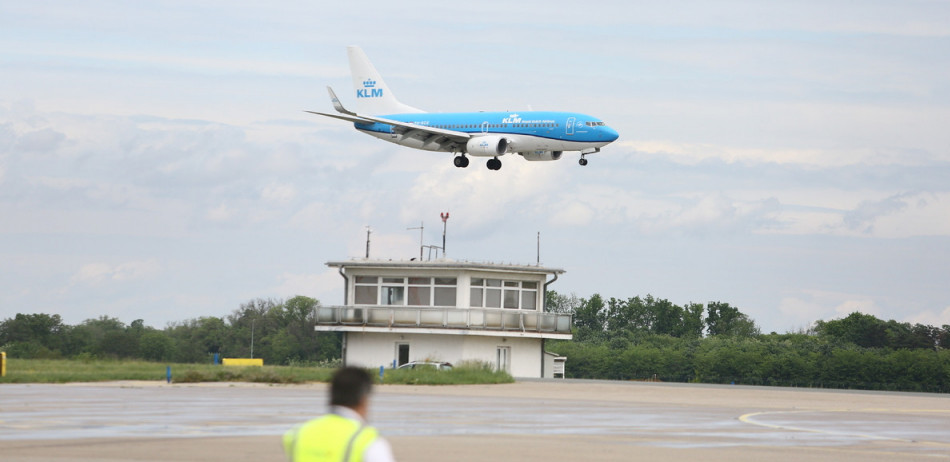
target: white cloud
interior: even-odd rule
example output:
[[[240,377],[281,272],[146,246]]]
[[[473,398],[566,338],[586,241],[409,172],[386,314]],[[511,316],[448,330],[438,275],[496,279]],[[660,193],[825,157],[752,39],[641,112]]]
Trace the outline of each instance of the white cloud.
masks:
[[[873,299],[862,297],[857,299],[845,300],[833,308],[838,317],[845,317],[851,313],[858,312],[879,317],[884,316],[883,311],[876,303]]]
[[[83,265],[71,278],[71,283],[97,286],[113,283],[122,283],[152,278],[162,271],[162,266],[157,260],[151,259],[142,261],[134,261],[116,264],[102,263],[91,263]]]
[[[805,327],[817,320],[826,319],[829,313],[828,309],[819,303],[796,297],[785,297],[779,301],[778,309],[782,316],[783,324],[787,326],[796,326]]]
[[[297,195],[295,187],[291,184],[270,184],[272,185],[265,186],[261,192],[261,196],[264,200],[278,203],[285,204],[294,199]]]
[[[575,200],[567,199],[571,202],[566,202],[559,205],[553,212],[549,221],[551,225],[558,226],[586,226],[591,224],[595,216],[594,210],[588,206]]]
[[[946,325],[950,325],[950,306],[948,306],[938,313],[932,310],[928,310],[917,313],[905,318],[905,322],[916,323],[933,326],[938,328]]]
[[[919,151],[909,152],[905,150],[881,148],[798,148],[775,146],[767,146],[751,148],[712,144],[687,143],[658,140],[624,140],[617,144],[638,153],[668,158],[675,162],[690,165],[696,165],[706,161],[716,160],[731,164],[740,162],[749,163],[771,163],[828,168],[858,165],[862,166],[877,165],[926,165],[938,161],[950,161],[940,150],[928,155]]]
[[[879,317],[886,317],[885,312],[877,303],[872,296],[823,290],[805,289],[792,295],[783,297],[778,304],[778,309],[782,316],[783,324],[791,326],[801,326],[819,320],[839,319],[845,317],[854,312],[858,312]]]
[[[278,276],[279,284],[271,291],[284,299],[299,295],[310,296],[318,299],[323,304],[342,304],[343,280],[335,269],[328,269],[320,273],[283,273]]]
[[[234,208],[226,204],[220,204],[208,210],[206,215],[207,219],[213,222],[226,222],[234,220],[236,218],[238,211]]]

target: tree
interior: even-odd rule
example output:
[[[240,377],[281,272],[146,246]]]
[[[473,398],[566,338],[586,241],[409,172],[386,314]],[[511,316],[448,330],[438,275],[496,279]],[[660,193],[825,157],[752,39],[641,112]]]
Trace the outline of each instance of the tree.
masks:
[[[759,329],[749,317],[727,303],[719,302],[709,302],[707,305],[707,313],[706,324],[709,336],[715,336],[722,335],[740,337],[750,337],[760,334]]]
[[[564,295],[552,290],[548,290],[545,294],[545,303],[544,308],[545,312],[569,314],[574,314],[576,310],[581,304],[581,300],[573,293],[570,295]]]
[[[702,337],[705,326],[703,317],[704,307],[701,303],[688,303],[683,310],[681,326],[676,336],[688,338],[698,338]]]
[[[858,312],[853,312],[845,318],[838,320],[816,322],[815,330],[821,335],[867,348],[881,348],[887,344],[887,334],[886,323],[872,315],[865,314]]]
[[[592,331],[603,331],[605,327],[606,316],[605,309],[605,304],[602,298],[599,294],[593,294],[590,299],[582,299],[580,305],[575,312],[574,323],[576,327],[588,329]]]
[[[62,345],[62,334],[66,327],[62,322],[60,315],[56,314],[52,315],[40,313],[34,314],[27,314],[17,313],[14,318],[9,318],[0,323],[0,346],[6,346],[12,356],[19,357],[54,357],[59,356]]]
[[[139,351],[142,358],[151,361],[162,361],[171,359],[173,348],[173,340],[164,332],[152,331],[144,333],[140,339],[139,346]]]

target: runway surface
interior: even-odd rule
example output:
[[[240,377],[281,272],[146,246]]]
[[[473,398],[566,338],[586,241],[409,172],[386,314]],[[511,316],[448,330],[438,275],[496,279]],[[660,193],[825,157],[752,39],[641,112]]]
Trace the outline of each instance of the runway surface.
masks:
[[[372,402],[371,422],[390,440],[399,460],[637,460],[648,457],[698,457],[704,460],[845,460],[950,460],[950,395],[879,393],[727,386],[579,381],[533,381],[505,385],[432,387],[416,386],[379,386]],[[76,460],[283,460],[278,436],[293,425],[318,415],[325,409],[326,389],[324,385],[199,384],[167,385],[163,383],[119,382],[102,384],[40,385],[0,385],[0,453],[5,461]]]

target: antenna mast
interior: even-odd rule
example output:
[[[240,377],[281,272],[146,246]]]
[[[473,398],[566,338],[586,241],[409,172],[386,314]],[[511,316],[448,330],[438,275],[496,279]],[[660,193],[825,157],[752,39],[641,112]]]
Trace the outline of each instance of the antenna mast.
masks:
[[[440,214],[443,224],[443,237],[442,248],[443,258],[447,257],[446,256],[446,235],[447,221],[449,218],[449,212],[445,212]]]
[[[423,241],[424,233],[424,222],[420,222],[420,226],[419,227],[415,227],[407,228],[407,230],[412,230],[419,229],[420,231],[420,252],[419,261],[423,261],[423,251],[424,245]]]
[[[365,258],[369,260],[370,252],[370,240],[371,230],[370,226],[366,226],[367,231],[366,240],[366,247]]]

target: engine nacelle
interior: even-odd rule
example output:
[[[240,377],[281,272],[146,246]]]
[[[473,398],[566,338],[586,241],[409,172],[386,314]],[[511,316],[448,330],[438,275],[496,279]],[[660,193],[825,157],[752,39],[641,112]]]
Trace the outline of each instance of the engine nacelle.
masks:
[[[534,151],[518,153],[523,156],[525,160],[532,161],[550,161],[559,160],[564,152],[562,151],[556,151],[536,150]]]
[[[466,151],[469,155],[487,157],[492,157],[504,155],[508,151],[509,143],[508,139],[500,136],[487,135],[485,136],[477,136],[469,139],[466,144]]]

